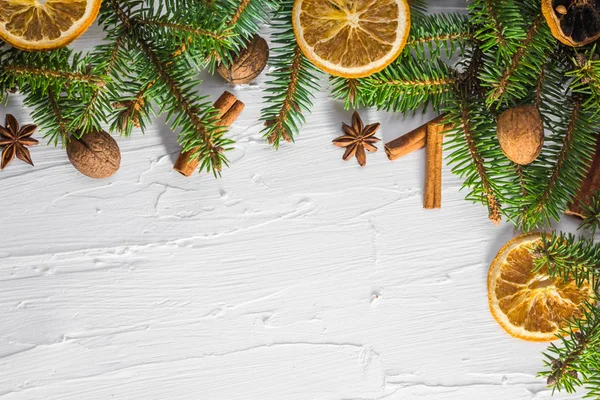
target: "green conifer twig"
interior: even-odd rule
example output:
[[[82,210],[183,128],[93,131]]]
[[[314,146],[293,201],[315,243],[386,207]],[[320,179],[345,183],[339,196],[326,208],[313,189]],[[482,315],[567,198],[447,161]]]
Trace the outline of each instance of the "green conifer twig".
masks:
[[[314,92],[318,91],[317,69],[307,60],[296,43],[291,22],[291,16],[293,5],[293,0],[283,0],[275,14],[272,24],[277,33],[274,42],[278,46],[271,50],[273,54],[270,61],[275,70],[269,74],[270,79],[267,85],[266,107],[262,110],[260,119],[264,122],[265,126],[262,133],[269,143],[278,148],[282,140],[287,141],[293,141],[295,136],[304,122],[304,112],[310,112]]]
[[[589,230],[592,235],[595,235],[596,231],[600,229],[600,190],[596,190],[590,197],[588,201],[581,204],[582,209],[584,218],[580,224],[579,228]]]
[[[557,336],[560,340],[560,344],[552,343],[544,354],[546,369],[538,374],[547,378],[547,382],[553,391],[565,391],[572,394],[579,387],[585,387],[588,392],[585,398],[596,398],[600,393],[600,310],[597,306],[598,296],[598,285],[600,281],[600,245],[594,243],[592,239],[578,238],[571,234],[560,234],[554,233],[541,235],[541,243],[534,245],[531,249],[534,261],[534,272],[546,271],[550,277],[558,277],[567,282],[574,280],[580,289],[584,284],[590,284],[596,294],[583,306],[582,313],[569,320],[566,327],[561,329]]]

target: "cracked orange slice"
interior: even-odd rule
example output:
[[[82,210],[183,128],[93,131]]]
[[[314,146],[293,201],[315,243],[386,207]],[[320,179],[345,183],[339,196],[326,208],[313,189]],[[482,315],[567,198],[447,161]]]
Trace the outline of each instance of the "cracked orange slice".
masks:
[[[95,19],[99,11],[101,0],[0,0],[0,39],[21,50],[50,50],[65,46],[85,32]]]
[[[498,323],[512,336],[531,341],[548,341],[556,339],[556,335],[567,322],[567,318],[582,317],[585,300],[593,301],[594,291],[592,285],[585,283],[580,287],[573,281],[565,282],[560,278],[551,278],[544,268],[537,273],[531,272],[534,264],[530,248],[541,241],[539,232],[519,236],[508,242],[498,253],[491,265],[488,275],[488,297],[490,311]]]
[[[297,43],[304,54],[314,65],[333,75],[349,78],[365,77],[381,70],[397,58],[406,44],[410,27],[410,10],[406,0],[296,0],[293,9],[293,25]]]

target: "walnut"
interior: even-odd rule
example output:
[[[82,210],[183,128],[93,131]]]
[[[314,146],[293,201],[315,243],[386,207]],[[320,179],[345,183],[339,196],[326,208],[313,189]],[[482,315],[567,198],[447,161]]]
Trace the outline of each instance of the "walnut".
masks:
[[[517,164],[524,165],[531,163],[537,158],[541,151],[544,140],[544,130],[540,114],[536,107],[531,105],[522,105],[504,111],[498,118],[497,131],[498,139],[502,150],[509,159]]]
[[[99,131],[86,134],[80,139],[72,137],[67,146],[67,154],[74,167],[83,174],[89,177],[99,179],[110,177],[119,169],[121,158],[120,150],[115,140],[107,133],[103,131]]]
[[[267,43],[262,37],[255,35],[250,41],[245,49],[244,49],[233,59],[228,69],[222,62],[217,68],[217,72],[227,81],[234,84],[244,84],[250,82],[260,75],[266,66],[269,56],[269,49]]]

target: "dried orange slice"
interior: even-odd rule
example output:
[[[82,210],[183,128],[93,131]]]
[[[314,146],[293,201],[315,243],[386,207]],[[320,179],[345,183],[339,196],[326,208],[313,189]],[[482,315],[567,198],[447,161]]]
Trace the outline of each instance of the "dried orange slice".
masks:
[[[593,42],[600,38],[600,2],[593,0],[542,0],[542,11],[554,37],[564,44],[575,47],[582,46]]]
[[[583,306],[586,300],[592,301],[594,290],[592,285],[585,283],[580,287],[573,281],[566,282],[560,278],[551,278],[544,269],[536,273],[532,272],[534,264],[530,248],[541,241],[539,233],[520,235],[508,242],[498,253],[491,265],[488,275],[488,296],[490,311],[498,323],[512,336],[531,341],[547,341],[554,340],[560,328],[565,327],[567,318],[574,317],[578,318],[583,316]]]
[[[383,69],[398,57],[406,43],[410,28],[410,12],[407,0],[296,0],[293,9],[293,25],[297,43],[306,57],[319,68],[333,75],[351,78],[365,77]]]
[[[101,0],[0,0],[0,39],[21,50],[52,50],[69,44],[87,30],[97,16],[100,8]]]

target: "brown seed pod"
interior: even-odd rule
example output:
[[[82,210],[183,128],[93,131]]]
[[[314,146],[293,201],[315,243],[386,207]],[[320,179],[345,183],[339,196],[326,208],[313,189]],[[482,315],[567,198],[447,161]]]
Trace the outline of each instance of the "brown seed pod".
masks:
[[[551,30],[553,36],[561,42],[569,46],[578,47],[594,42],[600,37],[600,2],[593,0],[542,0],[542,12]]]
[[[100,179],[106,178],[111,176],[119,169],[121,158],[120,150],[115,140],[107,133],[103,131],[97,131],[85,135],[80,139],[72,137],[67,146],[67,154],[74,167],[83,174],[91,178]]]
[[[524,165],[531,163],[536,159],[542,148],[544,140],[544,130],[540,114],[536,107],[531,105],[522,105],[506,110],[499,116],[497,126],[497,135],[502,150],[509,159],[517,164]]]
[[[250,82],[260,75],[266,66],[269,56],[269,50],[267,42],[261,36],[255,35],[250,41],[245,49],[240,52],[238,56],[233,59],[228,69],[222,62],[217,68],[217,72],[227,81],[234,84],[244,84]]]

